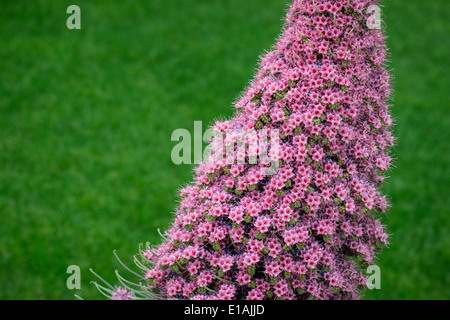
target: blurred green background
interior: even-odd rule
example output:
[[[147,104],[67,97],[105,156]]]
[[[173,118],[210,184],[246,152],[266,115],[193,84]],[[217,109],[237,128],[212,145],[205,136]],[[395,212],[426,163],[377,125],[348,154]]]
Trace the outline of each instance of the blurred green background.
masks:
[[[73,299],[75,293],[87,299],[103,298],[89,282],[96,279],[89,271],[90,267],[114,284],[114,270],[120,267],[113,255],[114,248],[125,262],[130,262],[140,243],[160,241],[157,229],[167,227],[177,204],[177,193],[180,186],[191,179],[192,165],[175,166],[171,161],[171,133],[179,127],[192,131],[195,119],[210,124],[214,119],[232,115],[231,104],[253,76],[260,54],[270,48],[281,29],[281,18],[287,5],[286,0],[164,0],[138,1],[126,0],[103,1],[1,0],[0,8],[0,299]],[[396,166],[385,186],[393,205],[386,220],[393,235],[390,248],[383,251],[378,262],[382,272],[382,289],[367,292],[366,299],[450,299],[449,140],[449,7],[449,0],[387,0],[384,11],[395,83],[395,103],[392,109],[397,123]],[[70,291],[66,288],[67,267],[73,264],[81,266],[82,289]],[[74,3],[81,8],[81,30],[67,30],[67,6]]]

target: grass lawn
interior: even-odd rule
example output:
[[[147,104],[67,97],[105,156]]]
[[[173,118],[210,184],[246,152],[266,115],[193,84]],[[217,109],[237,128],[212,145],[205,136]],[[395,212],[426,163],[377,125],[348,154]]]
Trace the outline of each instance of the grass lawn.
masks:
[[[177,190],[191,179],[192,167],[187,165],[176,166],[171,161],[171,133],[179,127],[193,131],[194,121],[203,121],[205,126],[217,118],[232,115],[231,104],[252,77],[260,54],[272,45],[281,28],[281,17],[287,5],[285,0],[171,0],[156,0],[140,2],[129,0],[75,1],[26,0],[0,2],[0,272],[0,299],[72,299],[75,293],[87,299],[102,298],[89,282],[96,279],[89,271],[90,267],[114,284],[114,271],[119,265],[112,254],[115,248],[126,263],[130,262],[140,243],[160,241],[157,229],[167,227],[177,203]],[[384,10],[395,78],[395,103],[392,110],[396,117],[398,139],[396,167],[385,186],[393,205],[386,220],[393,235],[390,248],[384,251],[378,262],[382,273],[382,289],[368,292],[366,299],[450,299],[450,267],[449,138],[449,25],[447,21],[450,7],[447,0],[386,0]],[[66,288],[67,267],[74,264],[81,267],[82,290],[71,290]],[[81,9],[82,30],[68,30],[66,7],[76,3]]]

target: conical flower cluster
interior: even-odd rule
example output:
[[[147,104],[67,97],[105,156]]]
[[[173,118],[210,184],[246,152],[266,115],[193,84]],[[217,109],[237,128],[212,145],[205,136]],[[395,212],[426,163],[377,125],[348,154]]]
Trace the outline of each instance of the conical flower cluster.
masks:
[[[289,8],[283,30],[276,43],[262,58],[255,76],[235,104],[236,114],[229,120],[215,122],[214,130],[223,134],[211,140],[217,156],[219,142],[240,161],[219,161],[212,155],[196,167],[193,182],[181,190],[179,206],[161,244],[141,250],[146,290],[164,299],[255,299],[358,299],[366,283],[365,268],[373,263],[377,252],[387,244],[388,236],[379,218],[389,204],[380,190],[384,172],[389,168],[391,160],[389,153],[394,141],[388,103],[391,92],[390,76],[386,69],[387,51],[383,30],[370,28],[367,22],[371,17],[366,8],[379,2],[374,0],[294,0]],[[262,132],[267,136],[267,144],[255,144]],[[242,138],[245,151],[238,151],[237,140]],[[264,152],[270,161],[262,161]]]

